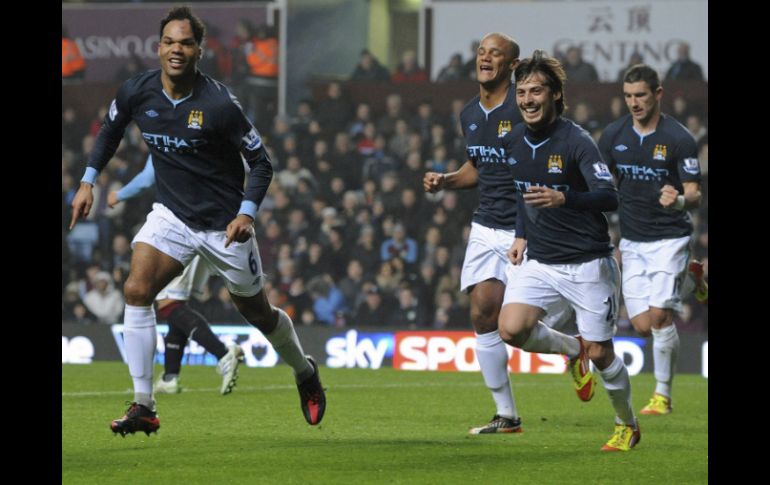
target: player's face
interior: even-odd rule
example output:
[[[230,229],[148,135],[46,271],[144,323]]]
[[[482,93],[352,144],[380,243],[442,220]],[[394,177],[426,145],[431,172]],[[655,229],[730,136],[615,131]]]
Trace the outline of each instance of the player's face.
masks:
[[[545,84],[546,80],[542,74],[536,72],[520,82],[516,84],[516,101],[522,115],[524,121],[532,131],[536,131],[550,124],[557,117],[555,102],[561,98],[561,93],[553,93],[550,87]]]
[[[491,87],[496,85],[503,81],[510,82],[512,73],[518,61],[517,59],[512,59],[509,51],[510,47],[504,40],[497,36],[491,35],[483,39],[477,51],[476,62],[476,69],[477,79],[480,84]]]
[[[165,27],[158,48],[158,53],[163,73],[172,79],[178,79],[193,75],[201,52],[200,47],[195,40],[190,21],[186,20],[171,20]]]
[[[660,111],[660,100],[662,96],[662,89],[660,86],[654,93],[644,80],[632,83],[624,83],[623,88],[624,98],[627,106],[634,120],[638,122],[645,123]]]

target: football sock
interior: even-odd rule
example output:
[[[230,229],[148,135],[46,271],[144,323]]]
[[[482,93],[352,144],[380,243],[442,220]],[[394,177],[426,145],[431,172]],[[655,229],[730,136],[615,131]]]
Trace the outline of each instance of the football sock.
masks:
[[[297,383],[302,382],[313,375],[314,371],[313,367],[307,359],[297,336],[292,322],[289,316],[281,309],[273,307],[278,313],[278,321],[274,330],[269,334],[265,336],[279,356],[293,369]]]
[[[576,338],[551,329],[541,322],[538,322],[532,329],[529,337],[521,348],[529,352],[533,352],[566,355],[571,358],[577,356],[580,351],[580,346],[579,342]]]
[[[501,339],[499,332],[495,331],[483,334],[476,334],[476,353],[484,380],[486,385],[491,392],[497,410],[496,414],[514,419],[518,417],[518,413],[512,391],[507,367],[508,355],[505,343]]]
[[[151,405],[153,366],[154,356],[156,345],[156,328],[155,313],[152,306],[134,306],[125,304],[124,341],[129,370],[134,385],[135,401],[148,406]]]
[[[183,304],[176,307],[170,314],[168,318],[169,325],[176,327],[183,331],[185,335],[189,337],[201,345],[204,349],[220,359],[227,353],[227,348],[212,331],[208,322],[201,314],[191,308],[187,304]]]
[[[629,376],[626,368],[622,360],[616,355],[614,360],[607,368],[599,371],[617,417],[616,422],[621,422],[628,425],[635,425],[635,419],[631,403],[631,389]]]
[[[680,345],[678,333],[674,324],[658,329],[652,328],[653,344],[653,350],[654,372],[657,383],[655,392],[667,397],[671,397],[671,388]]]

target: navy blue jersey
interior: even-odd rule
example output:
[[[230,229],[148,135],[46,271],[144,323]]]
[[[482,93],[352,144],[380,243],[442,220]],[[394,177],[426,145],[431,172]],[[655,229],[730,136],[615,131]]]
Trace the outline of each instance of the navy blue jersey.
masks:
[[[508,166],[503,140],[510,137],[509,133],[522,119],[515,101],[515,90],[512,84],[504,102],[489,112],[485,112],[480,103],[480,95],[473,98],[462,110],[460,120],[466,144],[467,155],[477,169],[478,180],[479,205],[473,216],[473,221],[491,228],[502,229],[515,229],[516,212],[516,200],[513,183]]]
[[[616,191],[610,172],[603,162],[597,146],[588,133],[570,120],[560,117],[554,123],[538,134],[531,132],[524,123],[516,127],[506,139],[505,145],[510,155],[510,166],[516,190],[523,194],[532,185],[543,186],[563,192],[575,191],[582,192],[605,190]],[[539,209],[528,206],[520,199],[519,217],[525,217],[528,258],[547,264],[568,264],[579,263],[610,255],[613,248],[610,242],[607,219],[602,212],[576,209],[564,207]]]
[[[272,177],[272,166],[257,131],[243,113],[237,101],[224,85],[201,73],[197,73],[192,94],[180,101],[173,102],[163,91],[160,70],[154,70],[132,77],[121,86],[105,118],[87,166],[101,171],[115,152],[126,127],[132,120],[136,122],[149,149],[154,165],[158,200],[190,227],[199,230],[224,230],[238,213],[243,201],[251,201],[258,208],[264,197]],[[241,155],[251,168],[244,198],[244,167]]]
[[[646,242],[688,236],[694,228],[688,211],[665,209],[659,202],[661,188],[668,183],[683,194],[683,182],[700,182],[700,171],[695,140],[686,128],[669,116],[662,113],[655,132],[642,136],[634,130],[630,113],[611,124],[603,131],[599,144],[603,157],[616,176],[620,198],[620,225],[622,238]]]

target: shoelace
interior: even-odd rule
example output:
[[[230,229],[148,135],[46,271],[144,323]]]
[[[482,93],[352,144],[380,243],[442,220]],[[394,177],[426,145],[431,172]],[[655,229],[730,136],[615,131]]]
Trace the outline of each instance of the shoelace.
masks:
[[[624,425],[617,425],[616,428],[615,433],[610,441],[610,445],[617,448],[623,446],[625,446],[626,442],[626,434],[631,431],[629,427]]]

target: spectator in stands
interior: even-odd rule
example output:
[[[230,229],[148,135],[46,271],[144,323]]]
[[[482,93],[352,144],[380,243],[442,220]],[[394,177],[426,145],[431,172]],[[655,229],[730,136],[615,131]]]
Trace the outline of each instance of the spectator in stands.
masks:
[[[205,22],[207,30],[202,58],[199,62],[199,69],[210,76],[227,84],[231,83],[232,71],[232,56],[231,52],[224,44],[219,37],[221,33],[220,29],[214,24],[210,22]],[[124,76],[121,80],[126,79]]]
[[[707,134],[707,127],[703,123],[700,117],[694,114],[692,114],[686,117],[686,125],[688,129],[695,139],[697,145],[703,139]]]
[[[363,292],[364,298],[357,306],[351,322],[357,326],[392,326],[392,321],[393,309],[394,304],[390,301],[384,301],[389,299],[382,294],[376,284],[368,282],[364,284]]]
[[[346,276],[340,280],[338,286],[340,290],[345,298],[346,306],[351,309],[357,308],[363,299],[362,291],[364,280],[364,270],[361,262],[356,259],[349,259],[347,263]]]
[[[245,84],[248,88],[242,92],[247,96],[241,100],[247,115],[261,132],[266,132],[277,112],[277,92],[279,69],[279,47],[278,40],[271,27],[261,23],[256,29],[254,35],[246,45],[245,58],[248,68]]]
[[[629,60],[626,66],[620,69],[617,76],[617,82],[623,82],[623,79],[627,70],[636,64],[640,64],[644,62],[643,56],[636,50],[629,55]]]
[[[340,326],[340,320],[343,314],[348,311],[343,293],[336,286],[332,278],[327,274],[323,274],[315,277],[308,282],[307,287],[314,301],[313,308],[317,321],[325,325]]]
[[[385,114],[377,120],[377,131],[387,137],[392,136],[395,130],[395,124],[400,119],[406,119],[407,114],[403,108],[402,99],[400,95],[396,93],[392,93],[387,96],[385,102]]]
[[[138,54],[132,53],[126,61],[116,73],[113,78],[113,82],[120,83],[123,81],[143,72],[147,69]]]
[[[420,304],[411,287],[407,284],[401,284],[398,293],[398,306],[395,310],[392,317],[392,325],[397,328],[413,330],[420,328],[430,327],[430,323],[424,306]]]
[[[404,225],[400,223],[396,223],[393,227],[392,232],[392,237],[383,242],[381,248],[381,261],[388,261],[395,257],[400,258],[408,264],[413,264],[417,262],[418,248],[415,240],[407,236]]]
[[[444,82],[466,80],[467,78],[465,69],[463,65],[460,53],[456,53],[451,56],[448,64],[441,69],[436,80],[439,82]]]
[[[70,38],[66,27],[62,24],[62,58],[61,56],[62,80],[63,83],[70,83],[79,82],[84,79],[86,70],[86,61],[79,49],[75,41]]]
[[[666,74],[665,81],[675,80],[678,81],[703,81],[704,78],[701,66],[690,59],[690,46],[687,42],[682,42],[677,49],[677,59],[672,64]]]
[[[565,57],[564,69],[570,82],[599,82],[598,74],[594,65],[586,61],[582,57],[582,49],[578,46],[571,46],[567,51]]]
[[[412,50],[405,50],[402,55],[401,60],[392,76],[392,81],[395,83],[417,83],[426,82],[429,80],[427,71],[418,65],[416,53]]]
[[[337,82],[331,82],[327,87],[326,99],[319,102],[317,118],[325,133],[332,136],[344,129],[350,119],[351,113],[351,105],[343,94],[341,85]]]
[[[386,82],[390,81],[390,74],[386,68],[374,57],[368,49],[363,49],[360,54],[359,60],[354,70],[351,75],[351,80],[358,81],[369,81]]]
[[[361,262],[364,272],[369,276],[373,276],[377,270],[380,263],[380,256],[379,247],[376,243],[374,228],[370,225],[363,225],[360,230],[360,234],[357,242],[352,250],[351,257]]]
[[[470,47],[470,56],[468,60],[463,64],[464,78],[475,81],[477,76],[476,75],[476,59],[478,50],[481,42],[477,39],[471,42]]]
[[[109,273],[101,271],[95,275],[94,282],[94,286],[85,296],[83,302],[88,310],[98,318],[99,323],[110,324],[118,323],[124,308],[124,300],[122,294],[114,288],[114,283]]]
[[[458,306],[454,301],[453,296],[453,292],[445,290],[438,293],[433,327],[439,329],[449,328],[450,329],[464,329],[468,327],[466,311]]]

